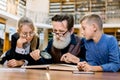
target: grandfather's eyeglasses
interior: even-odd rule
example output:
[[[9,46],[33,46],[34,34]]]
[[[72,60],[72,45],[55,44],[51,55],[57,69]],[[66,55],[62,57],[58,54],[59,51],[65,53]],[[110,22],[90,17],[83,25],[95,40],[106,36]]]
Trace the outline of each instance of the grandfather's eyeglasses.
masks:
[[[22,32],[22,37],[26,37],[25,38],[29,36],[29,37],[33,37],[35,34],[36,33],[32,32],[27,33],[29,32],[24,32],[23,34]]]
[[[60,32],[58,33],[54,31],[51,33],[54,35],[58,35],[59,37],[63,37],[68,31],[68,30],[65,32]]]

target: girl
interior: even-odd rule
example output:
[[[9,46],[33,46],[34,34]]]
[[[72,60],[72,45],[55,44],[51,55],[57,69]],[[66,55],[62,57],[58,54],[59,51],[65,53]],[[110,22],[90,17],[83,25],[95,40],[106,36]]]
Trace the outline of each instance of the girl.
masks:
[[[35,26],[33,24],[32,20],[27,17],[23,17],[19,20],[18,24],[18,28],[17,33],[16,33],[12,35],[11,44],[11,49],[7,52],[5,57],[7,61],[6,64],[8,67],[16,67],[21,66],[26,64],[31,65],[36,64],[37,62],[37,60],[35,60],[31,57],[30,52],[35,53],[33,54],[40,53],[40,51],[36,49],[40,48],[39,47],[39,39],[35,31]]]

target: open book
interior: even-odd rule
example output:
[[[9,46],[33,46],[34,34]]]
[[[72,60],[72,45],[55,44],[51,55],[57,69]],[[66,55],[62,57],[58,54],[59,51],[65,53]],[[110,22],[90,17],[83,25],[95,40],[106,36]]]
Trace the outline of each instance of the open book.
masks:
[[[22,66],[22,68],[36,69],[38,68],[39,69],[44,69],[53,70],[57,70],[70,71],[78,71],[78,69],[76,65],[62,64],[51,64],[47,65],[36,65],[26,66]]]

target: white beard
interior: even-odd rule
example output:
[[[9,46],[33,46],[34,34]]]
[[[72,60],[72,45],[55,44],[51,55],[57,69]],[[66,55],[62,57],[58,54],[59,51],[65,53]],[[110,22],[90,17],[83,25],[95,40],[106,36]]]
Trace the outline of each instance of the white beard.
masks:
[[[68,33],[63,37],[60,37],[59,41],[57,38],[56,40],[56,36],[53,36],[53,46],[58,49],[63,49],[68,46],[71,40],[71,35],[72,34]]]

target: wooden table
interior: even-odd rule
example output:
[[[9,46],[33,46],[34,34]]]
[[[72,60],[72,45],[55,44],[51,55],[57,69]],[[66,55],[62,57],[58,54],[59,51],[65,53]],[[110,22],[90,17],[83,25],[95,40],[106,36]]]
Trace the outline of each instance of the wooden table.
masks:
[[[111,72],[95,72],[95,74],[73,74],[72,72],[68,71],[62,71],[46,70],[30,69],[11,69],[13,68],[5,69],[4,68],[2,69],[1,67],[0,72],[0,80],[120,80],[120,72],[115,73]]]

